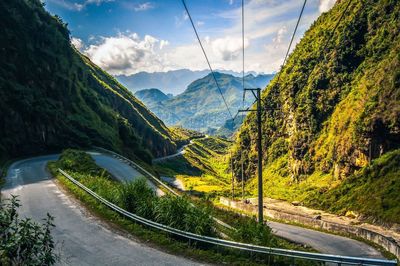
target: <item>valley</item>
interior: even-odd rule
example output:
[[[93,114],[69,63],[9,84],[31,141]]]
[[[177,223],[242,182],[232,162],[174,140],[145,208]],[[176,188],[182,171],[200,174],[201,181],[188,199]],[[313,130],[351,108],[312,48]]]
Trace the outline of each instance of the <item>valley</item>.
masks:
[[[0,226],[0,265],[321,265],[397,265],[400,258],[400,36],[400,2],[395,0],[354,0],[301,2],[225,1],[184,1],[174,4],[156,0],[150,2],[22,0],[0,2]]]

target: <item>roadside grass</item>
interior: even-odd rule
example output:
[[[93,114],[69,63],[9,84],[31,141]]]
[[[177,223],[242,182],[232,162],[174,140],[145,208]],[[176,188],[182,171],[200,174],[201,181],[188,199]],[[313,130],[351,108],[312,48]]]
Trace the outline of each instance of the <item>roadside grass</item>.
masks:
[[[200,260],[204,262],[233,265],[267,265],[267,263],[273,261],[273,265],[288,265],[293,261],[288,258],[262,256],[227,248],[211,246],[195,242],[188,244],[187,240],[160,232],[135,223],[119,215],[97,201],[57,172],[57,168],[63,166],[75,178],[94,191],[108,200],[113,201],[117,201],[118,190],[125,185],[114,181],[108,173],[99,167],[93,167],[86,164],[85,160],[80,159],[76,162],[82,161],[86,168],[78,172],[74,172],[68,167],[75,164],[67,159],[67,164],[61,163],[62,156],[60,161],[49,163],[48,167],[51,172],[57,179],[62,186],[69,191],[96,215],[122,229],[131,233],[143,241],[167,251],[171,253]],[[178,223],[185,219],[190,224],[196,224],[196,220],[207,221],[207,217],[210,218],[210,214],[203,211],[195,211],[209,209],[208,206],[201,205],[195,208],[189,208],[186,199],[178,198],[173,199],[167,196],[162,199],[163,203],[155,206],[161,210],[158,215],[162,214],[167,217],[160,218],[155,215],[156,220],[172,221]],[[243,228],[242,233],[233,236],[234,239],[240,239],[247,242],[262,241],[256,243],[265,243],[270,240],[276,238],[271,236],[267,227],[258,228],[252,224],[251,219],[237,228]],[[187,219],[181,209],[185,209],[192,214],[187,217],[193,217]],[[299,265],[310,265],[310,262],[303,262],[299,260]],[[212,232],[204,232],[195,231],[195,233],[203,233],[212,236]],[[210,228],[210,224],[206,224],[203,228]],[[176,207],[175,205],[185,206],[182,208]],[[90,156],[82,152],[82,156]],[[191,228],[185,228],[187,232]],[[152,217],[152,213],[147,217]],[[177,211],[170,210],[175,208]],[[167,223],[163,224],[172,225]]]

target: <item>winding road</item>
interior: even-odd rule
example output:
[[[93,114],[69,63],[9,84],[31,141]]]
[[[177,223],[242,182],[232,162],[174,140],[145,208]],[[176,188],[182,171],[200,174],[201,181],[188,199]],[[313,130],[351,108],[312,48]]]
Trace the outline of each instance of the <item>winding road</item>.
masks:
[[[51,178],[50,174],[46,170],[46,162],[58,159],[58,155],[50,155],[19,161],[11,165],[6,177],[6,183],[2,191],[2,196],[18,195],[21,203],[20,215],[30,217],[38,221],[46,217],[47,211],[55,217],[53,234],[60,249],[62,258],[61,265],[186,265],[202,265],[190,260],[172,255],[142,244],[136,240],[127,237],[91,215],[73,199],[58,188]]]
[[[58,159],[58,155],[48,155],[15,162],[11,165],[6,177],[6,183],[2,191],[2,196],[18,195],[22,205],[20,212],[22,216],[31,217],[38,221],[45,217],[47,212],[55,216],[56,227],[53,232],[55,239],[61,247],[62,265],[201,265],[188,259],[178,257],[147,246],[134,239],[125,236],[91,215],[72,198],[59,189],[51,178],[50,174],[46,170],[46,162]],[[364,243],[347,238],[295,226],[273,222],[268,222],[276,235],[308,245],[321,252],[330,254],[376,258],[383,258],[378,251]],[[123,162],[111,156],[98,153],[90,153],[99,165],[107,170],[120,180],[128,180],[142,176],[139,172]]]

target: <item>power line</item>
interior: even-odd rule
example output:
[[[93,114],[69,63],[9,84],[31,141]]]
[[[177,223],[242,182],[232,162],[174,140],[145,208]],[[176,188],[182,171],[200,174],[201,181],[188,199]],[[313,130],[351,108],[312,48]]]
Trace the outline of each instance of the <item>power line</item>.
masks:
[[[232,113],[231,112],[226,101],[221,89],[219,85],[214,72],[212,68],[206,53],[199,36],[193,21],[188,9],[187,4],[186,6],[185,0],[182,0],[182,4],[183,4],[190,21],[196,36],[206,60],[213,77],[213,78],[220,93],[222,97],[223,101],[230,116],[233,119]]]
[[[290,49],[292,45],[297,29],[303,13],[307,0],[304,0],[304,2],[300,13],[298,19],[293,33],[287,50],[284,60],[282,64],[282,67],[280,72],[279,73],[278,78],[277,80],[279,81],[281,73],[285,64],[290,51]]]

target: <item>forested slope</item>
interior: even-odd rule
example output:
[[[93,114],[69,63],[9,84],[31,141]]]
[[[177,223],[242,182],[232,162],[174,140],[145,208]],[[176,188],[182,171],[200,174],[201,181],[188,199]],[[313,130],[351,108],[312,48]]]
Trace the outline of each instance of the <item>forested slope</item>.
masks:
[[[71,46],[69,31],[61,19],[46,12],[39,0],[0,1],[0,155],[0,159],[56,150],[66,147],[88,147],[96,145],[122,152],[130,156],[138,157],[149,162],[152,156],[161,156],[176,151],[176,146],[167,127],[125,88]]]
[[[263,111],[263,156],[265,191],[267,196],[291,200],[299,200],[306,204],[330,209],[340,213],[350,210],[373,216],[381,220],[396,222],[400,222],[400,209],[397,205],[400,201],[400,166],[396,150],[400,148],[400,2],[395,0],[352,0],[343,18],[329,41],[334,27],[350,0],[336,2],[332,10],[321,15],[306,33],[289,58],[280,75],[276,76],[262,94],[262,98],[269,109]],[[254,177],[257,159],[256,154],[256,120],[254,114],[249,114],[237,136],[235,148],[236,172],[240,177],[240,160],[244,154],[247,179]],[[374,204],[365,205],[365,197],[369,193],[373,198]],[[379,185],[383,188],[372,191],[370,187]],[[255,182],[251,181],[249,186],[255,188]],[[366,205],[374,209],[367,212]],[[340,200],[346,196],[348,201]],[[379,167],[384,168],[380,174]],[[351,197],[346,193],[353,193]]]

